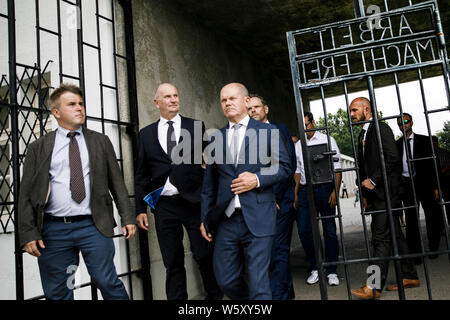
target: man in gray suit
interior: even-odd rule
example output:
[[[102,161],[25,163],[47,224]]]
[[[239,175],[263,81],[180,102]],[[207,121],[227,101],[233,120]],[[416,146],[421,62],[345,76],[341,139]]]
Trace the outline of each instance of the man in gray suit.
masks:
[[[94,283],[100,290],[104,299],[128,300],[128,295],[122,282],[118,278],[113,261],[115,250],[112,238],[115,225],[111,193],[116,203],[122,221],[122,232],[127,240],[133,237],[136,231],[135,221],[128,195],[112,144],[107,136],[82,127],[85,121],[85,112],[81,89],[75,86],[63,84],[50,95],[51,111],[58,123],[58,128],[29,145],[24,164],[19,200],[19,212],[18,229],[21,246],[26,252],[38,258],[41,280],[46,299],[55,300],[73,300],[73,284],[70,278],[79,265],[79,252],[81,251],[89,273]]]

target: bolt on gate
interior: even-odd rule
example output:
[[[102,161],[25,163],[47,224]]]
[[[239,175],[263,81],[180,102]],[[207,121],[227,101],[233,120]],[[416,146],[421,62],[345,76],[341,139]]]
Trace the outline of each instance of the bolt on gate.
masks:
[[[383,0],[384,12],[377,6],[376,14],[366,16],[362,0],[355,0],[355,19],[309,28],[287,32],[287,38],[300,137],[305,167],[306,184],[316,258],[319,275],[321,299],[328,299],[324,268],[331,265],[341,265],[344,269],[348,298],[352,300],[350,266],[360,263],[372,264],[382,260],[393,261],[400,300],[406,299],[400,272],[402,259],[416,259],[422,260],[425,278],[419,280],[426,283],[428,298],[432,299],[431,281],[427,257],[450,253],[450,247],[448,227],[449,195],[443,192],[438,156],[432,146],[431,118],[440,117],[449,119],[450,101],[448,60],[437,1],[428,1],[413,5],[411,1],[407,7],[389,10],[388,1]],[[407,172],[411,173],[421,163],[427,163],[429,178],[436,178],[438,194],[434,209],[443,226],[444,248],[428,251],[423,233],[419,233],[420,251],[400,254],[393,221],[405,210],[412,211],[421,231],[419,208],[421,197],[414,183],[410,183],[414,203],[392,204],[380,131],[380,122],[393,122],[404,115],[406,96],[401,91],[402,83],[417,81],[422,111],[431,152],[427,157],[415,158],[406,153]],[[327,98],[341,96],[341,102],[346,108],[353,157],[357,159],[358,151],[355,143],[358,139],[356,133],[358,126],[369,122],[373,124],[379,153],[379,165],[381,169],[385,200],[384,210],[367,211],[360,200],[360,209],[365,248],[365,257],[350,258],[345,245],[345,234],[342,220],[345,216],[337,194],[337,213],[333,216],[319,216],[314,202],[314,188],[324,182],[332,182],[338,191],[334,174],[340,172],[356,172],[356,185],[361,190],[361,179],[358,167],[365,165],[356,161],[354,167],[343,169],[333,169],[333,155],[337,153],[332,150],[327,105]],[[376,257],[370,246],[369,233],[366,225],[369,218],[377,214],[387,214],[392,252],[391,256]],[[340,235],[341,259],[333,262],[325,262],[319,224],[325,219],[337,219]],[[352,123],[350,115],[350,96],[362,91],[371,102],[373,119]],[[428,102],[425,77],[438,76],[441,82],[445,106],[436,108]],[[318,100],[325,125],[312,129],[305,129],[304,111],[310,111],[310,100]],[[322,131],[327,134],[327,143],[321,153],[307,148],[305,132]],[[377,90],[390,85],[393,108],[386,117],[379,112],[377,100],[383,100]],[[306,43],[315,48],[307,53],[303,47]],[[405,126],[401,125],[400,132],[406,137]],[[318,164],[320,158],[325,159],[325,163]],[[431,224],[426,216],[427,227]]]
[[[55,128],[55,121],[52,122],[47,102],[50,92],[62,82],[74,83],[83,89],[87,115],[86,123],[89,128],[107,134],[113,143],[119,163],[128,183],[133,176],[131,167],[135,160],[138,124],[131,7],[131,2],[126,0],[58,0],[50,1],[28,0],[5,0],[0,2],[0,38],[3,46],[0,52],[0,108],[1,112],[0,127],[1,159],[0,178],[0,215],[1,221],[0,232],[15,238],[7,252],[15,252],[15,287],[17,300],[43,299],[43,295],[35,295],[39,291],[24,280],[31,278],[28,273],[37,262],[33,259],[28,266],[24,263],[23,251],[19,246],[18,236],[15,232],[22,165],[29,144]],[[125,280],[129,295],[133,299],[133,288],[136,284],[135,276],[141,278],[144,299],[152,299],[152,295],[147,236],[139,231],[140,267],[132,269],[129,242],[122,239],[120,229],[115,238],[116,250],[124,253],[121,257],[121,264],[125,270],[118,275]],[[74,288],[91,287],[92,300],[98,299],[96,286],[90,281],[83,281]]]

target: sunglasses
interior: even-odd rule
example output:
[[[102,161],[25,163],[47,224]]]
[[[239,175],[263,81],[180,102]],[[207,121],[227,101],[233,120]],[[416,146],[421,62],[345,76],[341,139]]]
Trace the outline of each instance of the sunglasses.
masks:
[[[403,122],[405,124],[407,124],[411,122],[413,120],[404,119]],[[398,124],[399,126],[402,125],[402,121],[398,121]]]

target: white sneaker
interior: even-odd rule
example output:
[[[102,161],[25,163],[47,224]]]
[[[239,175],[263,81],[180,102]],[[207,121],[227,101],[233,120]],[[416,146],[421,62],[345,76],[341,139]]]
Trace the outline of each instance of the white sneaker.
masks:
[[[311,274],[306,281],[308,285],[309,284],[311,285],[317,283],[319,281],[318,270],[313,270],[311,273]]]
[[[331,286],[338,286],[339,284],[339,279],[337,274],[330,274],[326,277],[328,277],[328,285]]]

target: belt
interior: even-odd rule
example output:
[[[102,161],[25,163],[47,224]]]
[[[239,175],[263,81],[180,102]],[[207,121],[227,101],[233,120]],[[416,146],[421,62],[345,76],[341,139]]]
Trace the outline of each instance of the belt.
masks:
[[[92,218],[92,216],[90,215],[82,215],[70,216],[60,217],[54,216],[47,214],[44,215],[44,220],[49,221],[53,221],[66,223],[70,223],[83,220],[88,218]]]

